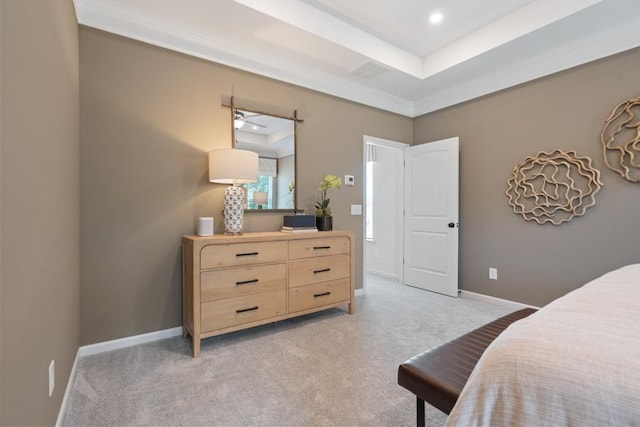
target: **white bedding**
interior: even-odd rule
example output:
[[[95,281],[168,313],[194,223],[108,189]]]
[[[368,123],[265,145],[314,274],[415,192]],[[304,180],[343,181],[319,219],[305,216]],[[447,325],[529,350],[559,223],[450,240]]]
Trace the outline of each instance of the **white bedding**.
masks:
[[[536,313],[509,326],[486,350],[473,371],[447,421],[447,426],[619,426],[640,425],[640,264],[633,264],[608,273],[542,308]]]

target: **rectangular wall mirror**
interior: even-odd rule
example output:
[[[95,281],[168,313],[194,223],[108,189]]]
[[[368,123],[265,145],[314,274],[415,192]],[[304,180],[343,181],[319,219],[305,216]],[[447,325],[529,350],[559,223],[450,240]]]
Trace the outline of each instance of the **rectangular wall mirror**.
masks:
[[[260,112],[232,108],[233,121],[232,128],[232,133],[234,141],[234,148],[256,152],[259,157],[259,179],[257,183],[243,185],[247,190],[248,211],[256,212],[260,211],[291,210],[296,210],[295,184],[296,180],[296,120]]]

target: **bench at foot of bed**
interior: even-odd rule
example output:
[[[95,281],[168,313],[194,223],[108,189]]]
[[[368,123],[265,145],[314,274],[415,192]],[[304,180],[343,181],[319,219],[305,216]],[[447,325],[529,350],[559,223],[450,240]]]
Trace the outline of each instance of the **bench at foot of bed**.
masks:
[[[398,384],[415,394],[417,398],[417,425],[421,427],[425,426],[425,401],[447,414],[450,413],[476,364],[485,350],[494,339],[512,323],[528,316],[538,310],[531,308],[525,308],[500,318],[440,346],[413,357],[400,365],[398,371]]]

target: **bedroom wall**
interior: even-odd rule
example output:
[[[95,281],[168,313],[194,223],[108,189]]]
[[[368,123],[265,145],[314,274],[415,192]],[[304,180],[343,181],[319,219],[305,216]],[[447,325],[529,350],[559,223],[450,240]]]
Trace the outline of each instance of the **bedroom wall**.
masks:
[[[224,186],[207,182],[207,151],[231,146],[230,111],[220,106],[233,93],[237,105],[287,115],[296,110],[305,123],[298,127],[298,189],[299,207],[311,210],[318,185],[324,174],[355,174],[356,184],[331,193],[335,228],[353,230],[356,236],[356,287],[362,287],[362,216],[350,216],[350,204],[362,203],[362,139],[365,134],[398,141],[412,141],[412,119],[346,101],[330,96],[85,27],[80,27],[81,115],[81,344],[87,344],[181,326],[181,273],[180,239],[183,234],[194,234],[197,216],[215,216],[215,232],[223,231],[221,214]],[[245,215],[245,231],[278,230],[281,224],[281,214],[254,213]]]
[[[0,173],[2,214],[0,220],[1,239],[0,260],[1,331],[0,346],[0,425],[54,425],[79,344],[79,86],[78,29],[72,0],[2,0],[0,4],[1,62],[0,80],[1,162]],[[48,368],[50,360],[55,360],[55,388],[52,397],[48,397]]]
[[[599,137],[604,122],[615,106],[621,102],[639,96],[638,73],[640,66],[640,48],[630,51],[417,118],[414,124],[415,144],[459,135],[461,148],[460,159],[460,283],[462,289],[535,305],[543,305],[609,270],[631,263],[639,263],[640,243],[637,220],[640,209],[640,184],[629,183],[604,165]],[[596,205],[587,210],[586,214],[560,226],[539,225],[513,213],[505,194],[506,185],[515,164],[527,156],[555,149],[576,150],[579,155],[591,157],[596,168],[600,170],[604,187],[596,196]],[[498,281],[488,280],[488,267],[498,268]]]

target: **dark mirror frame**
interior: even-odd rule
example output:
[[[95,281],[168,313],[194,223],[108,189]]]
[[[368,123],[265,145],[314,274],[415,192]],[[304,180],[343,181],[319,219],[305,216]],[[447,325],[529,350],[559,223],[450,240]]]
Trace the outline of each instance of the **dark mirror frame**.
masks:
[[[289,208],[246,208],[245,212],[249,213],[260,212],[266,213],[281,212],[297,212],[297,189],[295,185],[297,181],[297,152],[298,148],[297,139],[297,128],[298,122],[303,122],[297,116],[297,112],[294,111],[294,116],[290,117],[279,115],[250,108],[241,107],[234,105],[232,97],[229,107],[231,112],[230,116],[231,120],[232,136],[232,147],[236,149],[236,141],[237,143],[235,120],[238,112],[245,114],[245,122],[251,125],[251,117],[257,117],[252,121],[259,124],[257,120],[258,116],[288,120],[293,121],[293,139],[294,151],[293,168],[294,186],[293,191],[290,192],[293,200],[293,207]],[[257,152],[259,150],[251,150],[250,148],[240,147],[240,149],[246,149]]]

